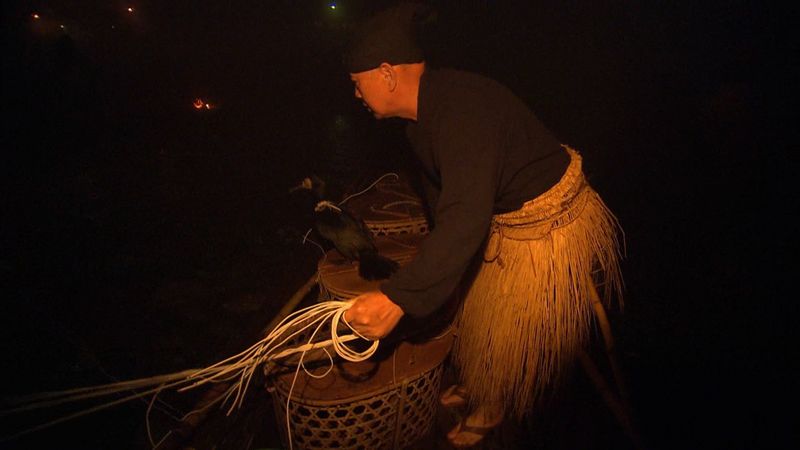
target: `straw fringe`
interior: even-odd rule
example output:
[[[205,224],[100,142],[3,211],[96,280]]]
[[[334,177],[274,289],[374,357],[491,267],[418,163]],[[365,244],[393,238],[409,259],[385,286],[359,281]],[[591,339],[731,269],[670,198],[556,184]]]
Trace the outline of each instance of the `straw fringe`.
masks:
[[[473,405],[502,402],[507,413],[519,417],[529,410],[542,391],[557,379],[564,364],[573,360],[588,338],[595,315],[591,301],[591,292],[595,285],[600,287],[606,305],[615,297],[621,302],[622,280],[619,267],[620,253],[619,224],[595,191],[588,186],[582,172],[580,154],[567,147],[572,159],[567,171],[558,184],[517,211],[495,216],[483,260],[463,303],[458,322],[459,336],[454,348],[454,360]]]

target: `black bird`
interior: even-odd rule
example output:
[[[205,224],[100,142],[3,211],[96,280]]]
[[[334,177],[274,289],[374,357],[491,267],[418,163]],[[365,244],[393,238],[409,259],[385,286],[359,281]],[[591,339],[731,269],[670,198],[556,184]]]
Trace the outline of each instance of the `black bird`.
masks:
[[[306,189],[313,193],[316,203],[314,207],[314,227],[319,235],[331,243],[343,257],[351,261],[359,261],[359,275],[366,280],[378,280],[387,278],[398,269],[398,263],[379,254],[374,242],[373,235],[364,222],[337,204],[324,199],[325,183],[317,177],[304,179],[302,183],[291,190]]]

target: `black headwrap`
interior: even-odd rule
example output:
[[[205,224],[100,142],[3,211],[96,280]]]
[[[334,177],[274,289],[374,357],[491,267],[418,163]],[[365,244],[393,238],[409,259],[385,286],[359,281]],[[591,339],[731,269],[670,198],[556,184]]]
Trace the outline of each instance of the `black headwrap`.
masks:
[[[343,58],[344,64],[349,73],[356,73],[373,69],[385,62],[393,65],[420,62],[424,60],[423,52],[418,46],[416,36],[417,23],[425,16],[430,13],[430,8],[420,3],[407,2],[382,11],[372,16],[360,25],[351,37]]]

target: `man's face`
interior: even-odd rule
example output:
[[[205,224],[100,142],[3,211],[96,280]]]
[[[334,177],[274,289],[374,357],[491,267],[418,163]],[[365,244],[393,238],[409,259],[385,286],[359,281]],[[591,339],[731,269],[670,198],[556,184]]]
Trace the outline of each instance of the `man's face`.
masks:
[[[354,85],[355,97],[361,100],[363,105],[378,119],[385,118],[390,116],[389,105],[389,95],[391,92],[387,81],[379,66],[379,68],[357,73],[351,73],[350,76]]]

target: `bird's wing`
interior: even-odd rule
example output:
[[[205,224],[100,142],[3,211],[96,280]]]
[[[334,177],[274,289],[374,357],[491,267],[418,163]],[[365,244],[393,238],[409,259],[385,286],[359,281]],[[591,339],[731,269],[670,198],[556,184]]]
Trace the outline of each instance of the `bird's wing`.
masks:
[[[372,230],[368,227],[363,219],[354,215],[348,211],[347,214],[357,227],[363,235],[365,239],[374,245],[374,242]]]

